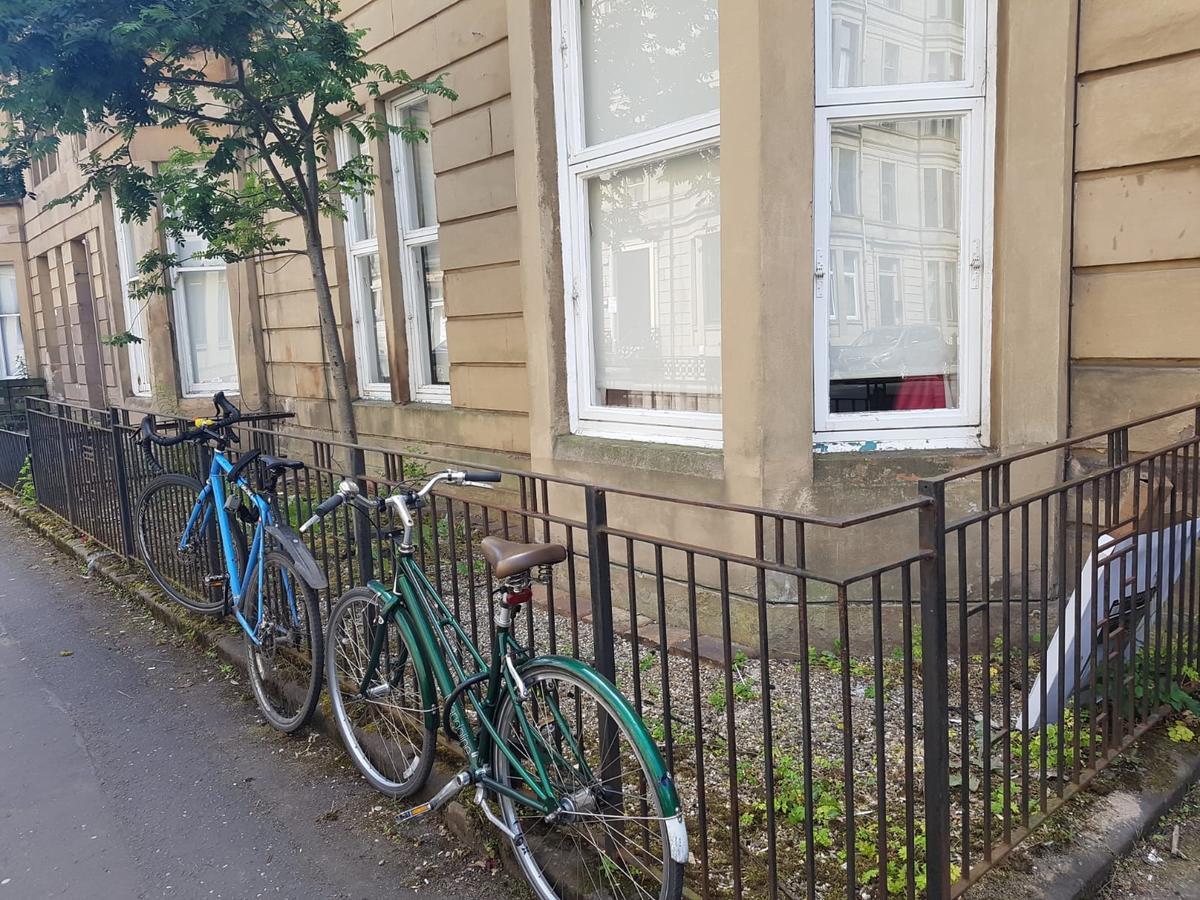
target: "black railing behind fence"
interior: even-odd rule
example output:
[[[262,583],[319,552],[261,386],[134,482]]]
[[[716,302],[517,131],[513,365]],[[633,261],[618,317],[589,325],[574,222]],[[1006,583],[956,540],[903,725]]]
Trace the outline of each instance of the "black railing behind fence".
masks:
[[[0,485],[10,489],[15,489],[29,454],[27,434],[19,431],[0,428]]]
[[[562,542],[570,550],[565,564],[542,577],[536,602],[524,612],[524,640],[534,650],[589,658],[630,696],[662,747],[685,802],[695,860],[687,877],[696,895],[706,897],[956,897],[1169,707],[1173,688],[1188,689],[1196,676],[1196,576],[1193,561],[1200,457],[1194,430],[1138,456],[1129,447],[1153,445],[1155,429],[1182,414],[1175,412],[924,482],[914,500],[863,515],[833,519],[746,506],[687,500],[505,468],[501,490],[457,489],[436,495],[419,517],[417,556],[476,641],[486,646],[493,619],[493,580],[478,551],[483,535]],[[136,558],[135,499],[157,471],[136,444],[136,414],[31,401],[30,438],[39,502],[111,549]],[[381,492],[451,465],[451,460],[255,427],[241,427],[239,451],[260,448],[308,463],[279,483],[281,513],[297,525],[334,489],[355,454],[365,467],[364,489]],[[330,580],[325,603],[368,577],[390,578],[393,562],[383,539],[343,508],[306,537]],[[193,447],[157,458],[165,468],[204,477],[207,464]],[[1085,586],[1107,602],[1084,609]],[[1051,638],[1063,624],[1084,641]],[[205,573],[191,573],[198,592]]]
[[[48,395],[45,382],[42,378],[18,378],[14,379],[0,379],[0,428],[16,431],[23,431],[25,427],[26,407],[26,400],[31,397],[36,398],[44,398]]]

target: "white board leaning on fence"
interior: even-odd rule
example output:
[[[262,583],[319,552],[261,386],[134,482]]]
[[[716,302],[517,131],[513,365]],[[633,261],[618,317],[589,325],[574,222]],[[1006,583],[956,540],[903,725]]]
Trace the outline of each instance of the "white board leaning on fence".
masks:
[[[1107,616],[1119,613],[1122,603],[1140,595],[1148,598],[1137,626],[1134,640],[1125,646],[1127,660],[1142,646],[1155,624],[1163,597],[1171,597],[1184,566],[1194,557],[1200,519],[1182,522],[1155,532],[1118,538],[1103,534],[1098,539],[1096,552],[1087,558],[1079,578],[1080,590],[1071,594],[1063,610],[1059,627],[1047,647],[1044,672],[1037,676],[1027,701],[1028,730],[1040,728],[1043,716],[1043,678],[1045,682],[1045,720],[1048,725],[1062,725],[1063,711],[1076,691],[1075,668],[1076,647],[1082,633],[1079,666],[1079,683],[1089,683],[1096,647],[1096,634]],[[1096,602],[1096,597],[1102,598],[1103,607]]]

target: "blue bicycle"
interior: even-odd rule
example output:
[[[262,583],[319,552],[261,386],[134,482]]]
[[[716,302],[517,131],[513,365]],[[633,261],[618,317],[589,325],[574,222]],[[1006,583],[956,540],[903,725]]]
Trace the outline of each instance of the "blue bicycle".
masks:
[[[283,472],[303,468],[302,461],[263,455],[255,448],[231,462],[224,452],[238,440],[235,424],[284,417],[286,413],[245,416],[219,392],[213,397],[218,417],[193,420],[194,428],[176,424],[179,434],[163,436],[153,415],[143,419],[139,440],[153,470],[163,472],[150,449],[190,443],[213,449],[207,478],[203,484],[191,476],[172,472],[160,474],[147,484],[136,505],[135,530],[140,554],[156,584],[169,596],[194,612],[212,615],[232,613],[245,634],[251,684],[258,704],[271,725],[288,734],[306,725],[316,707],[322,684],[324,646],[317,593],[327,586],[325,575],[301,539],[276,509],[276,486]],[[252,466],[260,466],[261,491],[253,489],[246,475]]]

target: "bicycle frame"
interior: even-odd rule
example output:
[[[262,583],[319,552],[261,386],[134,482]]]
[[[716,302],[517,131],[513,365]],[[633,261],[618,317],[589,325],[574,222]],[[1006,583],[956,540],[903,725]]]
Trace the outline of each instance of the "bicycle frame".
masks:
[[[180,538],[179,550],[185,549],[197,524],[202,532],[208,527],[211,515],[215,512],[221,543],[221,550],[229,582],[229,589],[233,599],[233,611],[238,623],[256,645],[262,643],[254,628],[242,614],[243,601],[252,578],[256,578],[258,600],[255,615],[256,624],[262,617],[264,567],[263,563],[266,528],[274,522],[271,505],[249,486],[244,478],[239,476],[232,489],[242,491],[255,505],[258,515],[253,541],[247,555],[245,572],[241,572],[233,543],[232,528],[226,502],[226,476],[235,468],[220,450],[213,452],[209,474]],[[285,585],[292,616],[298,618],[293,588],[285,574]]]
[[[544,759],[544,742],[533,739],[536,732],[525,713],[513,670],[506,665],[510,652],[521,664],[529,659],[525,650],[512,636],[510,626],[498,624],[493,642],[490,666],[426,576],[411,554],[397,553],[397,569],[392,590],[375,580],[367,585],[383,602],[381,621],[374,636],[371,655],[363,679],[364,688],[375,676],[381,655],[389,619],[413,635],[430,672],[443,699],[451,697],[468,680],[486,675],[487,689],[483,702],[469,691],[457,696],[449,709],[462,744],[475,772],[490,758],[494,748],[498,748],[533,793],[532,797],[486,776],[478,777],[475,783],[548,816],[558,809],[558,799],[551,790]],[[517,723],[523,732],[537,771],[535,778],[501,740],[492,719],[504,691],[512,695]],[[443,629],[449,627],[480,670],[475,676],[468,676]],[[477,732],[470,727],[463,699],[470,702],[481,724]],[[587,766],[579,747],[571,747],[579,764]],[[556,708],[552,712],[556,717],[564,715]]]

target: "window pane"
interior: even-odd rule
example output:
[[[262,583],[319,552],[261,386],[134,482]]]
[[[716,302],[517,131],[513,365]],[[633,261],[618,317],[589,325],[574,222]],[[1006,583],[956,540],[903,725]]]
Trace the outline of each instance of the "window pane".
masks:
[[[19,313],[15,268],[13,265],[1,265],[0,270],[0,315]]]
[[[421,290],[424,298],[425,339],[426,345],[422,350],[428,354],[431,384],[449,384],[449,366],[446,317],[444,304],[443,277],[438,243],[413,248]]]
[[[847,88],[962,80],[966,38],[961,3],[927,2],[923,0],[838,0],[832,16],[830,74],[832,87]]]
[[[19,315],[5,315],[0,317],[0,377],[16,377],[26,370],[22,337]]]
[[[225,271],[196,272],[184,270],[180,276],[188,332],[192,377],[196,384],[217,382],[228,383],[236,380],[236,366]]]
[[[353,262],[357,267],[361,288],[359,322],[364,337],[365,351],[364,367],[366,380],[372,384],[390,384],[390,371],[388,363],[388,348],[383,300],[382,281],[378,255],[371,253],[353,258]]]
[[[375,239],[376,234],[375,215],[373,195],[369,192],[358,195],[347,196],[349,240],[353,243]],[[346,145],[353,157],[362,156],[367,150],[346,131]]]
[[[720,338],[719,318],[700,329],[696,320],[703,307],[719,312],[719,303],[697,303],[704,291],[719,291],[719,277],[699,276],[690,261],[696,241],[703,235],[710,247],[719,247],[719,150],[711,148],[590,179],[588,187],[591,222],[592,311],[595,376],[595,403],[602,406],[717,413],[721,411]]]
[[[940,120],[904,119],[835,124],[833,143],[857,148],[857,155],[835,155],[841,166],[854,159],[860,168],[851,177],[858,182],[864,172],[879,171],[879,208],[893,213],[892,220],[833,215],[829,237],[835,265],[833,289],[838,298],[838,316],[829,322],[830,396],[832,413],[955,407],[958,402],[957,274],[960,251],[960,227],[957,194],[962,154],[960,117]],[[848,295],[860,298],[858,319],[850,317]],[[871,196],[863,196],[867,210],[873,207]],[[865,195],[873,189],[869,181],[863,181]]]
[[[425,140],[407,144],[412,173],[415,222],[411,223],[413,228],[423,228],[437,225],[434,172],[430,140]],[[406,120],[410,120],[414,126],[423,130],[427,135],[431,135],[431,122],[427,104],[423,102],[404,109]]]
[[[719,108],[718,0],[581,0],[581,18],[585,132],[587,144],[600,143],[715,110]]]

